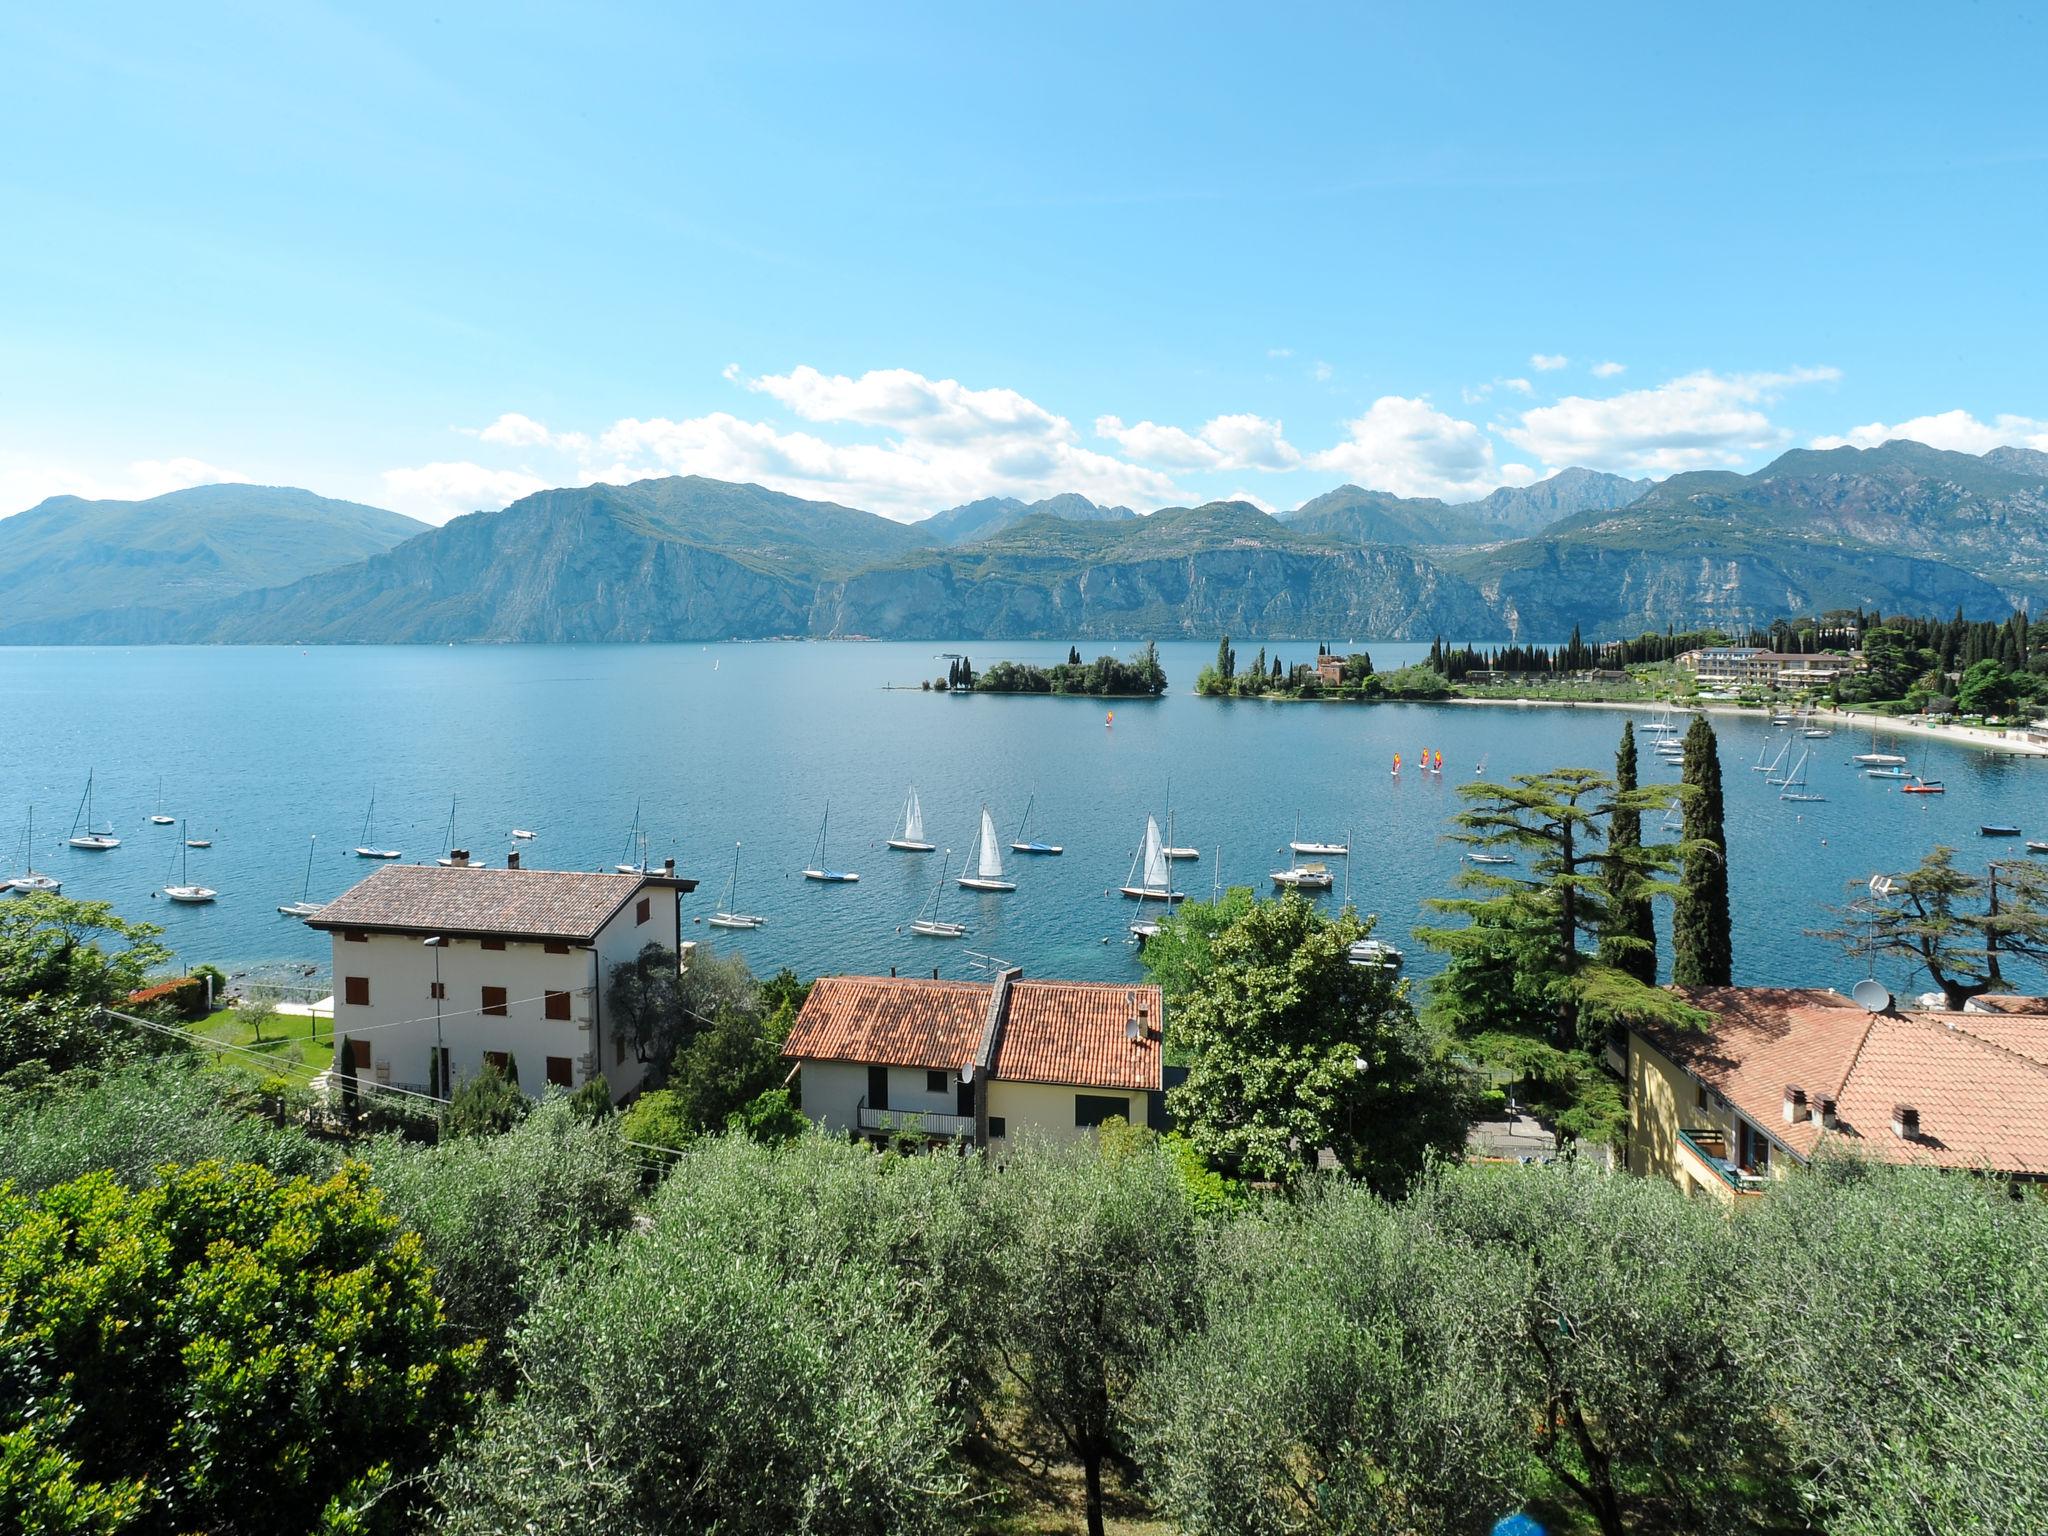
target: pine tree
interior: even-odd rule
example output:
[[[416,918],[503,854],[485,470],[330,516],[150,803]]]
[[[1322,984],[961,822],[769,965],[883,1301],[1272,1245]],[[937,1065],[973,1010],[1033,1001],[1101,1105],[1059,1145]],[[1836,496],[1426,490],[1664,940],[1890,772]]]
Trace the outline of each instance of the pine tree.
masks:
[[[352,1124],[356,1113],[359,1093],[353,1044],[349,1036],[337,1037],[332,1074],[339,1086],[344,1118]]]
[[[1599,947],[1601,961],[1647,984],[1656,983],[1657,955],[1654,913],[1631,855],[1641,847],[1641,813],[1628,798],[1638,789],[1638,756],[1632,721],[1625,723],[1617,753],[1615,780],[1617,799],[1608,823],[1608,860],[1602,869],[1608,909]]]
[[[1684,870],[1673,916],[1673,983],[1682,986],[1726,986],[1732,983],[1732,942],[1722,783],[1716,734],[1704,715],[1696,716],[1685,738],[1682,780],[1687,790],[1684,812]]]

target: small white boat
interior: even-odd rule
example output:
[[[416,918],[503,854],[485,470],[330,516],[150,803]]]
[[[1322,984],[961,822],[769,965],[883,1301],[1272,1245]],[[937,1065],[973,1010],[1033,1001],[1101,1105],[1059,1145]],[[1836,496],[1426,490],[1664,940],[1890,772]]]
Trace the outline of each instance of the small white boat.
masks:
[[[2048,840],[2036,839],[2028,839],[2024,844],[2029,853],[2048,854]]]
[[[645,874],[647,870],[647,835],[641,824],[641,802],[636,799],[636,808],[631,826],[625,856],[614,867],[615,872],[622,874]]]
[[[910,926],[911,933],[916,936],[941,939],[957,939],[966,936],[965,924],[943,919],[940,912],[950,855],[948,850],[942,859],[940,875],[935,885],[928,909],[922,909]]]
[[[1872,751],[1855,755],[1854,762],[1868,766],[1903,766],[1908,760],[1903,754]]]
[[[1025,834],[1035,800],[1033,796],[1027,799],[1027,806],[1016,835],[1010,845],[1012,851],[1022,854],[1042,856],[1058,856],[1063,854],[1063,846],[1026,839]]]
[[[736,890],[741,845],[736,842],[733,868],[729,877],[727,889],[716,911],[707,921],[711,927],[736,930],[751,930],[760,928],[765,921],[764,916],[737,911]]]
[[[301,897],[298,901],[280,905],[277,910],[279,914],[299,918],[309,917],[321,910],[321,904],[310,901],[310,878],[312,871],[314,852],[317,845],[317,834],[309,838],[309,850]]]
[[[1164,844],[1162,851],[1166,859],[1174,861],[1194,861],[1200,858],[1199,848]]]
[[[164,886],[164,893],[171,901],[186,904],[204,904],[213,902],[217,895],[216,890],[189,882],[189,872],[186,866],[191,844],[187,842],[179,848],[178,859],[179,881]]]
[[[1389,942],[1375,938],[1367,938],[1355,942],[1349,946],[1347,957],[1350,964],[1358,967],[1391,971],[1401,968],[1405,958],[1402,952]]]
[[[1170,868],[1156,818],[1148,816],[1144,836],[1120,892],[1125,898],[1142,901],[1157,901],[1171,904],[1183,900],[1186,894],[1171,887]]]
[[[1865,769],[1867,778],[1900,780],[1913,777],[1904,766],[1882,766]]]
[[[156,799],[155,811],[149,818],[151,824],[163,826],[175,824],[175,818],[163,811],[162,803],[161,784],[160,779]]]
[[[1511,865],[1516,863],[1515,855],[1477,851],[1467,853],[1466,858],[1475,864],[1495,866],[1500,865]]]
[[[370,841],[374,815],[374,793],[369,803],[360,842],[353,850],[354,857],[379,860],[389,860],[401,857],[400,850],[377,848]]]
[[[516,840],[533,840],[536,835],[534,831],[528,829],[516,828],[511,829],[510,836]]]
[[[93,827],[93,775],[89,772],[85,793],[67,840],[71,847],[87,851],[106,851],[119,846],[121,840],[113,834],[111,825],[96,831]]]
[[[197,838],[187,837],[183,839],[185,847],[202,849],[209,848],[214,844],[211,836]]]
[[[1153,919],[1140,919],[1128,924],[1128,930],[1138,941],[1141,946],[1152,938],[1157,936],[1161,929],[1160,923]]]
[[[33,810],[32,804],[28,810],[24,839],[24,873],[0,883],[0,889],[28,894],[59,894],[62,888],[61,881],[47,874],[36,871],[33,866],[34,832]]]
[[[815,846],[812,865],[800,871],[804,879],[821,883],[857,883],[860,876],[854,872],[831,869],[827,864],[825,857],[829,812],[829,804],[827,804]]]
[[[1806,768],[1811,748],[1802,751],[1792,773],[1786,779],[1780,794],[1781,801],[1804,802],[1823,802],[1826,796],[1810,792],[1807,786]]]
[[[902,830],[898,835],[887,840],[887,847],[903,851],[925,852],[934,851],[935,845],[925,839],[924,820],[917,790],[913,784],[909,790],[904,811]]]
[[[1334,887],[1334,876],[1324,863],[1316,862],[1307,864],[1297,864],[1287,869],[1272,871],[1270,878],[1274,884],[1285,889],[1308,890],[1328,890]]]
[[[1012,892],[1016,890],[1015,882],[1006,878],[992,815],[984,805],[982,809],[978,857],[973,875],[963,872],[956,883],[963,888],[994,893]]]
[[[1334,856],[1348,856],[1349,850],[1348,842],[1333,842],[1307,841],[1299,839],[1299,827],[1297,821],[1294,838],[1290,841],[1289,848],[1295,854],[1327,857]]]

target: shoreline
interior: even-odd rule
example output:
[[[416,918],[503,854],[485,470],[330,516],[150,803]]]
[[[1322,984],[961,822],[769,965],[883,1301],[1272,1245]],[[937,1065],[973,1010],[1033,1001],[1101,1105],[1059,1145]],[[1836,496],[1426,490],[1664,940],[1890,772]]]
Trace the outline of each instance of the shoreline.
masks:
[[[1815,716],[1835,727],[1941,740],[2018,757],[2048,757],[2048,744],[2014,739],[2002,729],[1929,723],[1914,718],[1879,715],[1851,709],[1839,709]],[[1655,712],[1666,710],[1769,719],[1771,710],[1718,701],[1704,703],[1620,700],[1511,699],[1452,697],[1443,699],[1408,701],[1474,707],[1603,709]]]

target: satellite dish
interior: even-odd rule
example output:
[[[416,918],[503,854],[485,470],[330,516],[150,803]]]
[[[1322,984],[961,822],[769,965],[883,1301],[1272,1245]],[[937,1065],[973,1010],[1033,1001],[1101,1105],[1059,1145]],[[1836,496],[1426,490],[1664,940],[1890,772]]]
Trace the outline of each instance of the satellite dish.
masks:
[[[1874,874],[1868,884],[1869,893],[1880,901],[1889,898],[1895,889],[1895,882],[1892,877],[1881,874]]]
[[[1889,990],[1876,978],[1867,978],[1855,984],[1851,994],[1853,1001],[1866,1011],[1872,1013],[1880,1013],[1889,1009],[1893,1000]]]

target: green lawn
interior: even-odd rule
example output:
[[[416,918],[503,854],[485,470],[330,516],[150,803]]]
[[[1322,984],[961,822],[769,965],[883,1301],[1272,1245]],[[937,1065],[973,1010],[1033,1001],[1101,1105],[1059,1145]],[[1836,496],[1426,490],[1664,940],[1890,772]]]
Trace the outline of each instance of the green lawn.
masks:
[[[260,1038],[257,1030],[242,1020],[234,1009],[220,1009],[195,1025],[195,1031],[228,1044],[245,1047],[278,1061],[277,1073],[302,1081],[332,1064],[334,1045],[330,1020],[274,1015],[261,1025]],[[253,1076],[262,1076],[261,1066],[248,1056],[224,1052],[218,1054],[223,1065],[235,1066]]]

